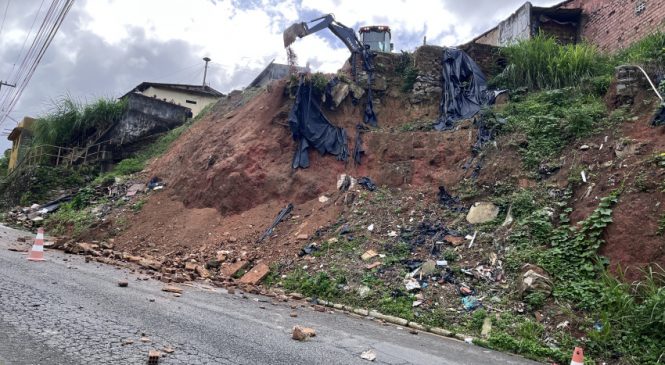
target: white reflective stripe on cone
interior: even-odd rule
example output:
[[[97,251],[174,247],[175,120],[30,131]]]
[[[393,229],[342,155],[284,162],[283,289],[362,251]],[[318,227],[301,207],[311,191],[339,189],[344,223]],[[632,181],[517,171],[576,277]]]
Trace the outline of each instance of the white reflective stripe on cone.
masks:
[[[44,237],[44,234],[42,233],[38,233],[36,239],[42,239],[43,241]]]
[[[39,245],[40,246],[34,246],[32,247],[32,251],[43,252],[44,250],[43,246]]]

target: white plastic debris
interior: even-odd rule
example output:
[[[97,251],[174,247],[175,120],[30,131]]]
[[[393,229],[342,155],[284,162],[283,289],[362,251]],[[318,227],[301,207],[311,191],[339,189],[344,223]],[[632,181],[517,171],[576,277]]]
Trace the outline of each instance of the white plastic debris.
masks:
[[[376,358],[376,352],[372,349],[371,349],[361,353],[360,357],[365,360],[372,361],[374,361]]]
[[[586,171],[581,171],[581,176],[584,183],[588,182],[587,181],[587,178],[585,172]]]
[[[372,232],[374,229],[374,224],[370,224],[367,228],[368,231]]]
[[[469,337],[466,337],[464,340],[465,343],[469,344],[473,344],[473,338]]]
[[[390,231],[388,234],[389,237],[397,237],[397,232],[395,231]]]
[[[320,203],[325,203],[329,201],[329,198],[327,196],[323,195],[318,198],[318,199]]]
[[[437,260],[436,263],[437,266],[447,266],[448,264],[449,263],[445,260]]]
[[[416,289],[420,289],[421,288],[420,284],[416,279],[412,278],[408,279],[407,278],[404,282],[407,291],[412,291]]]

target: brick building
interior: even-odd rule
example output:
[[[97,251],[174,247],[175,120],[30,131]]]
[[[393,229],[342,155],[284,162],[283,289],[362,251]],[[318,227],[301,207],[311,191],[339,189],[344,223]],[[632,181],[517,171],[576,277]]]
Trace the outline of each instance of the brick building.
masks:
[[[632,44],[649,34],[661,30],[665,30],[665,0],[568,0],[549,8],[537,7],[527,2],[506,19],[493,28],[475,38],[471,43],[499,46],[505,46],[520,40],[528,39],[541,32],[555,37],[562,43],[575,43],[583,40],[598,46],[601,50],[613,53]]]
[[[581,9],[583,14],[579,30],[581,38],[597,46],[604,51],[614,52],[629,46],[633,43],[658,30],[665,31],[665,0],[569,0],[558,5],[559,8],[574,9]]]

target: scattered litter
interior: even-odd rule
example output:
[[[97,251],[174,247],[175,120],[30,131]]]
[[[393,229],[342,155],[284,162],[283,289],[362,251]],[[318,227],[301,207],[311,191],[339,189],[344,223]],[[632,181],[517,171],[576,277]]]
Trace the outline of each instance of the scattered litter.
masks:
[[[365,360],[372,361],[374,361],[376,358],[376,352],[372,349],[371,349],[361,353],[360,357]]]
[[[412,307],[416,307],[420,306],[423,302],[424,301],[416,300],[418,301],[414,301],[412,305]]]
[[[407,291],[412,291],[418,289],[422,288],[421,287],[421,286],[417,279],[411,278],[404,280],[405,288],[406,286]]]
[[[473,338],[469,337],[466,337],[464,340],[465,343],[469,344],[473,344]]]
[[[293,207],[293,206],[290,202],[287,206],[280,211],[270,227],[267,229],[259,239],[258,242],[260,242],[271,235],[272,234],[275,227],[292,211]]]
[[[329,198],[324,195],[323,195],[318,198],[318,199],[320,203],[325,203],[329,201],[331,199]]]
[[[448,264],[449,263],[445,260],[437,260],[436,263],[437,266],[447,266]]]
[[[378,255],[379,254],[375,251],[370,249],[371,250],[368,250],[361,255],[361,259],[364,261],[367,261],[374,257]]]
[[[380,266],[382,262],[378,261],[371,264],[366,265],[364,269],[371,270],[375,268]]]
[[[374,191],[378,188],[377,187],[373,181],[368,177],[362,177],[357,180],[357,183],[362,186],[366,189],[370,191]]]
[[[313,242],[302,248],[298,255],[300,257],[311,254],[315,251],[319,249],[318,248],[317,243]]]
[[[462,298],[462,302],[464,309],[468,311],[472,311],[476,309],[481,306],[481,304],[478,300],[478,299],[473,296],[467,296]]]
[[[398,235],[396,231],[391,231],[387,234],[388,236],[389,237],[397,237]]]
[[[586,171],[581,171],[581,176],[584,183],[588,182],[587,181],[587,178],[585,172]]]
[[[368,231],[372,232],[374,229],[374,224],[370,224],[367,228]]]
[[[556,328],[559,329],[567,328],[569,325],[569,321],[565,320],[567,321],[564,321],[556,325]]]
[[[474,234],[468,247],[470,249],[473,245],[477,236],[477,231],[474,231]]]
[[[151,190],[158,190],[163,188],[164,186],[160,178],[155,176],[156,177],[152,177],[147,186],[148,189]]]

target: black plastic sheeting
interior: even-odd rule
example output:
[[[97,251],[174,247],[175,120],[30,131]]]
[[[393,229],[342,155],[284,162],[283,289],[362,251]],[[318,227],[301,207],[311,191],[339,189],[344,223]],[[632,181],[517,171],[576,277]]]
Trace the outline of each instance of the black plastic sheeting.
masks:
[[[288,120],[294,141],[298,143],[297,149],[294,155],[292,163],[292,168],[305,168],[309,167],[308,149],[312,147],[319,151],[322,155],[328,153],[336,156],[338,161],[347,161],[349,153],[348,148],[346,131],[342,128],[334,126],[325,116],[322,112],[318,100],[321,100],[321,95],[315,92],[310,83],[301,79],[296,95],[296,100],[294,105],[289,113]]]
[[[366,189],[370,191],[375,191],[377,188],[376,184],[368,177],[362,177],[357,180],[358,184],[362,186]]]
[[[455,121],[471,118],[480,111],[482,107],[493,103],[495,96],[494,92],[488,90],[485,76],[477,64],[464,51],[454,48],[445,48],[442,59],[442,82],[443,96],[440,105],[440,115],[434,126],[435,129],[440,131],[453,129]]]

